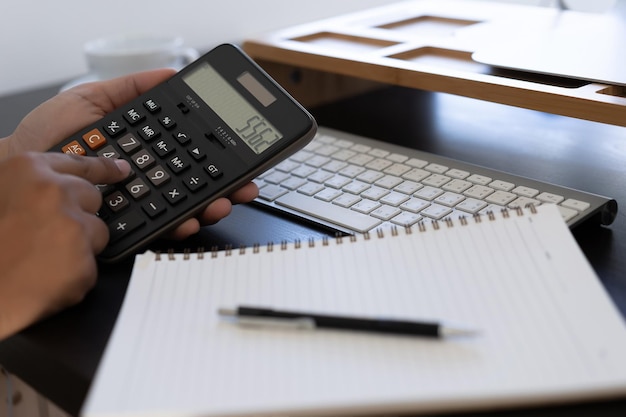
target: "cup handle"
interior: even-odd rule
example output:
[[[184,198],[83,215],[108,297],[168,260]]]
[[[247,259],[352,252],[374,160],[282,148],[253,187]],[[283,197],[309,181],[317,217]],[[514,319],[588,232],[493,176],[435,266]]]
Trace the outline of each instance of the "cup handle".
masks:
[[[188,65],[189,64],[199,58],[199,54],[197,50],[193,48],[189,47],[185,48],[181,51],[180,55],[183,61],[184,66]]]

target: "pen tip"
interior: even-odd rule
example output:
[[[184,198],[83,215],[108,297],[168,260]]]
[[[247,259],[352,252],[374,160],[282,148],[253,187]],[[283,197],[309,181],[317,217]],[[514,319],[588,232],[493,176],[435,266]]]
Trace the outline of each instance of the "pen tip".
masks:
[[[223,316],[235,316],[237,315],[235,310],[228,308],[219,308],[218,311],[218,315]]]
[[[454,337],[475,336],[480,333],[478,330],[469,328],[461,327],[442,327],[440,330],[440,335],[443,337]]]

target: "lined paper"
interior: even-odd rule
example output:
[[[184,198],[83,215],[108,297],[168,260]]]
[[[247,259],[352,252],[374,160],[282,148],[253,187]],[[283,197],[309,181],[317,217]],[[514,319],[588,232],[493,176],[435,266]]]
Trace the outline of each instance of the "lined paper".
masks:
[[[561,401],[626,393],[626,331],[625,324],[553,205],[539,206],[537,214],[511,212],[507,218],[438,225],[393,235],[335,239],[294,246],[239,250],[188,256],[177,254],[170,259],[149,252],[138,256],[122,310],[83,411],[83,416],[176,416],[353,415],[362,412],[427,412]],[[456,322],[479,329],[479,336],[440,340],[416,337],[329,330],[301,331],[291,329],[243,328],[219,320],[216,309],[244,304],[328,313]]]

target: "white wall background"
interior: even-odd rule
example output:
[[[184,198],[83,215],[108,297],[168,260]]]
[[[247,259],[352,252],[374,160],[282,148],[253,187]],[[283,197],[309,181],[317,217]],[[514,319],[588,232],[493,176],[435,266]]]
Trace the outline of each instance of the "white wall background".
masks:
[[[87,69],[82,50],[83,44],[88,40],[113,34],[157,32],[182,35],[191,46],[205,50],[216,44],[224,42],[237,42],[261,32],[282,28],[330,16],[385,4],[397,0],[318,0],[310,1],[286,0],[227,0],[223,1],[197,0],[108,0],[99,2],[80,0],[3,0],[0,15],[0,96],[55,83],[60,83],[85,74]],[[555,4],[557,0],[492,0],[551,6]],[[600,0],[582,0],[594,3]]]
[[[205,50],[218,43],[239,41],[256,33],[272,30],[355,10],[381,5],[394,0],[318,0],[305,2],[296,0],[175,0],[111,0],[101,1],[69,0],[3,0],[0,15],[0,95],[74,78],[88,72],[82,50],[84,43],[88,40],[114,34],[159,32],[184,36],[190,46]]]

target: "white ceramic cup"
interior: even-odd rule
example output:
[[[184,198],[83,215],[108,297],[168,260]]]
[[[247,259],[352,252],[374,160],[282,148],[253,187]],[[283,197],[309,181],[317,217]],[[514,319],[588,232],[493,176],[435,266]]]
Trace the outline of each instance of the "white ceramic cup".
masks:
[[[135,72],[166,67],[180,69],[199,57],[198,52],[194,48],[185,47],[182,37],[172,36],[146,35],[120,35],[120,36],[101,38],[87,42],[84,47],[85,55],[91,76],[96,79],[103,80]]]

